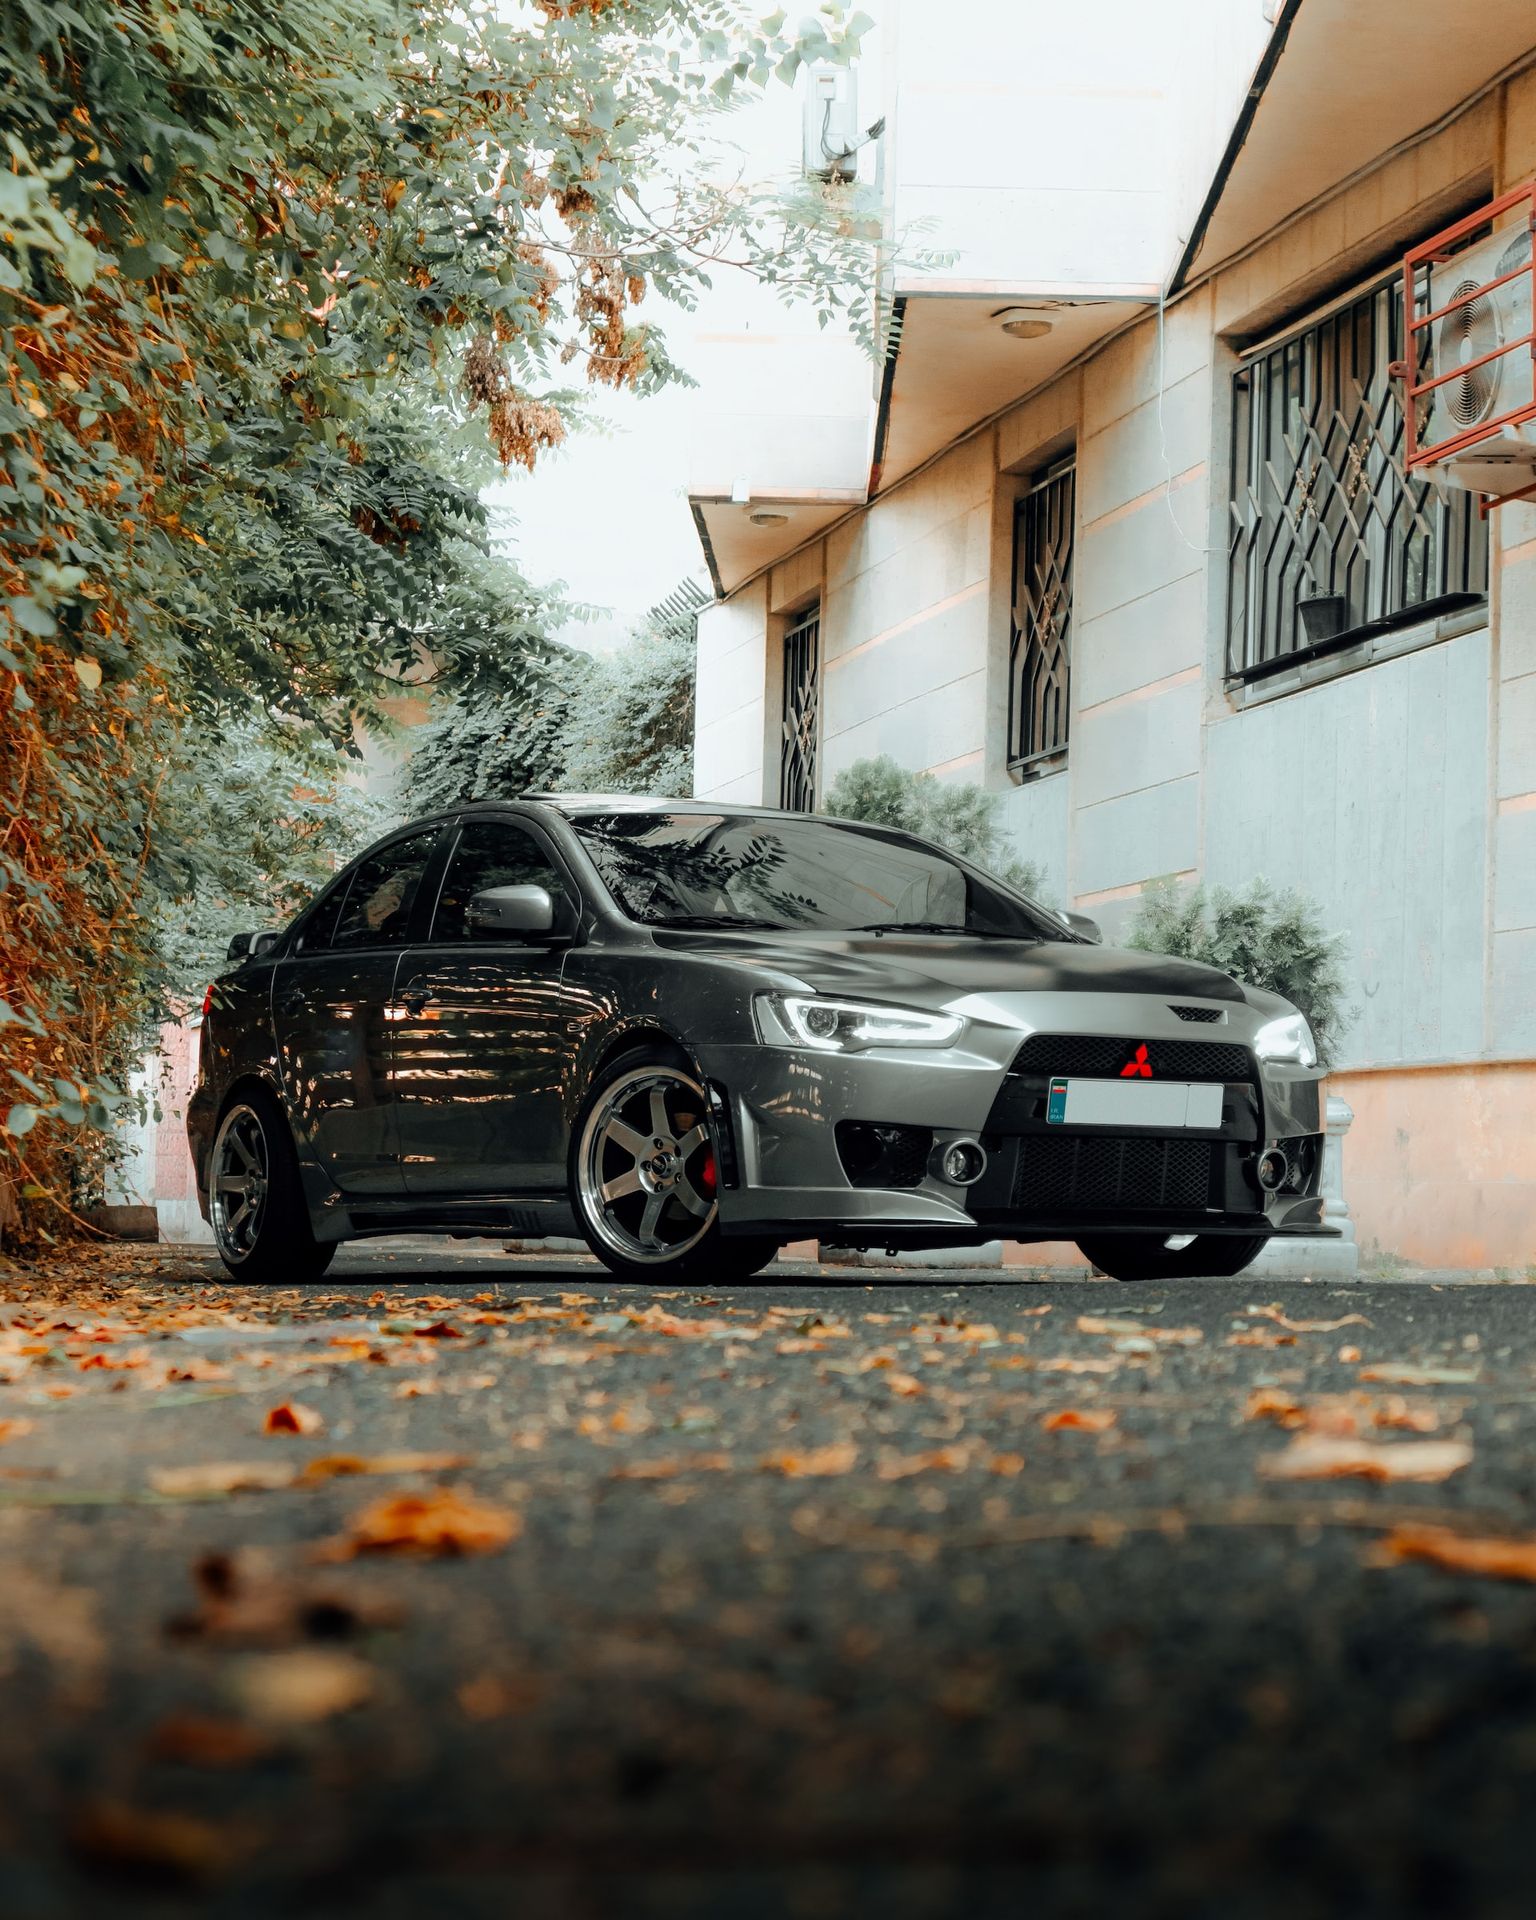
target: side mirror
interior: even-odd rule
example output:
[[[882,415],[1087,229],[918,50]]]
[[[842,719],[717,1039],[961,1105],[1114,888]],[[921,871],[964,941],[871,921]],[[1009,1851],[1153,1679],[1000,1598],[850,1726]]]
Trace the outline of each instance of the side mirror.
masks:
[[[268,951],[275,946],[280,936],[278,932],[269,930],[235,934],[228,943],[226,958],[232,961],[256,957]]]
[[[555,913],[552,896],[546,888],[532,884],[517,884],[486,889],[473,896],[466,915],[469,932],[479,935],[503,934],[516,938],[532,938],[552,933]]]
[[[1089,916],[1071,911],[1063,911],[1060,917],[1070,930],[1082,938],[1096,944],[1102,943],[1103,937],[1102,930],[1097,921]]]

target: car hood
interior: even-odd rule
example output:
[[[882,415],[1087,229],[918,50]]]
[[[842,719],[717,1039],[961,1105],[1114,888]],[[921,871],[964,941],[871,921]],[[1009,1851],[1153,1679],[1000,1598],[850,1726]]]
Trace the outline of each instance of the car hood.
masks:
[[[656,932],[658,947],[718,958],[774,977],[771,984],[833,994],[858,995],[919,1005],[940,1005],[960,995],[1063,991],[1171,995],[1260,1006],[1274,997],[1256,994],[1216,968],[1184,959],[1073,942],[1045,941],[1033,943],[939,935],[802,934],[737,932],[714,934]]]

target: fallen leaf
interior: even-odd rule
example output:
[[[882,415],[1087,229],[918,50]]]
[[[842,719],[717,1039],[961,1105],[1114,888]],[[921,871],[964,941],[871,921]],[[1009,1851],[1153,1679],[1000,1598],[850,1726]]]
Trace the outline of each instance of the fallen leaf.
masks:
[[[1379,1546],[1380,1556],[1392,1561],[1420,1561],[1451,1571],[1498,1579],[1536,1582],[1536,1538],[1484,1537],[1465,1536],[1443,1526],[1409,1524],[1396,1527]]]
[[[885,1383],[893,1395],[904,1398],[913,1398],[925,1395],[927,1390],[915,1376],[899,1370],[890,1370],[885,1377]]]
[[[1059,1410],[1044,1417],[1041,1423],[1045,1431],[1078,1430],[1092,1432],[1103,1432],[1114,1426],[1117,1419],[1116,1413],[1110,1409],[1087,1410],[1069,1408]]]
[[[624,1464],[614,1469],[611,1478],[626,1480],[656,1480],[671,1479],[688,1472],[729,1471],[732,1465],[731,1455],[721,1453],[698,1453],[693,1455],[677,1456]]]
[[[1267,1318],[1288,1331],[1295,1332],[1334,1332],[1352,1324],[1370,1327],[1374,1324],[1360,1313],[1351,1313],[1339,1319],[1324,1321],[1298,1321],[1287,1318],[1279,1302],[1268,1305],[1251,1305],[1245,1310],[1249,1315]]]
[[[1480,1369],[1404,1363],[1379,1363],[1362,1369],[1358,1376],[1361,1381],[1408,1385],[1468,1385],[1476,1383],[1480,1377]]]
[[[1284,1426],[1297,1426],[1305,1423],[1305,1412],[1300,1402],[1290,1394],[1276,1388],[1257,1388],[1250,1394],[1245,1410],[1245,1419],[1271,1419]]]
[[[858,1450],[853,1442],[840,1442],[802,1452],[782,1452],[765,1455],[759,1464],[763,1470],[778,1472],[788,1477],[827,1477],[848,1473],[857,1462]]]
[[[1290,1480],[1359,1477],[1377,1481],[1439,1482],[1471,1464],[1474,1450],[1465,1443],[1450,1441],[1410,1441],[1384,1444],[1361,1439],[1301,1436],[1292,1441],[1285,1451],[1261,1459],[1258,1469],[1265,1477]]]
[[[1036,1363],[1037,1369],[1043,1371],[1101,1375],[1113,1373],[1119,1370],[1120,1362],[1113,1358],[1094,1359],[1055,1358]]]
[[[190,1884],[211,1881],[230,1868],[249,1847],[249,1836],[236,1829],[218,1826],[185,1813],[152,1809],[103,1799],[87,1807],[71,1826],[69,1841],[71,1852],[111,1876],[165,1884]]]
[[[451,1557],[498,1552],[522,1533],[520,1516],[453,1489],[443,1488],[424,1493],[392,1496],[374,1503],[352,1519],[345,1535],[316,1549],[317,1558],[345,1560],[367,1554],[399,1554],[426,1557]]]
[[[920,1473],[935,1471],[954,1472],[963,1469],[969,1457],[966,1449],[947,1447],[911,1456],[887,1456],[881,1460],[877,1469],[878,1477],[884,1481],[899,1481]]]
[[[318,1648],[302,1648],[284,1652],[247,1656],[233,1678],[233,1687],[245,1711],[257,1720],[282,1725],[312,1725],[359,1707],[372,1696],[375,1679],[374,1668],[350,1653]]]
[[[455,1453],[401,1450],[373,1455],[338,1454],[319,1456],[307,1462],[297,1476],[298,1480],[309,1482],[339,1477],[439,1472],[464,1469],[473,1463],[469,1456]]]
[[[210,1497],[244,1491],[269,1491],[293,1486],[297,1477],[297,1469],[289,1463],[259,1462],[212,1462],[152,1470],[149,1476],[151,1486],[162,1495],[175,1498]]]
[[[1083,1333],[1134,1337],[1160,1343],[1187,1345],[1200,1344],[1204,1338],[1203,1330],[1195,1327],[1174,1328],[1150,1326],[1136,1319],[1080,1315],[1076,1321],[1077,1330]]]
[[[1272,1334],[1264,1330],[1238,1331],[1228,1336],[1225,1344],[1230,1347],[1249,1347],[1270,1349],[1284,1347],[1293,1347],[1298,1343],[1295,1334],[1277,1333]]]
[[[35,1430],[36,1423],[28,1418],[0,1419],[0,1444],[21,1438]]]
[[[438,1321],[422,1326],[417,1326],[411,1329],[417,1337],[435,1339],[460,1339],[465,1337],[459,1329],[444,1321]],[[507,1316],[479,1316],[483,1318],[494,1318],[499,1324],[505,1320]]]
[[[402,1399],[419,1397],[437,1393],[440,1387],[437,1379],[429,1377],[424,1379],[403,1382],[394,1389],[393,1396]]]
[[[316,1409],[297,1403],[285,1401],[271,1408],[266,1415],[263,1425],[263,1432],[273,1435],[312,1435],[323,1431],[325,1424],[323,1416]]]
[[[1053,1310],[1053,1304],[1046,1304],[1018,1310],[1021,1317],[1039,1317],[1049,1313]]]
[[[1337,1356],[1339,1362],[1345,1364],[1356,1364],[1362,1359],[1361,1351],[1358,1347],[1347,1345],[1339,1349]]]
[[[988,1462],[988,1471],[998,1475],[1008,1477],[1017,1476],[1024,1468],[1026,1463],[1024,1455],[1014,1452],[1002,1452],[992,1455]]]
[[[146,1744],[146,1757],[153,1762],[172,1763],[214,1770],[234,1770],[270,1757],[276,1746],[271,1733],[240,1720],[190,1713],[170,1715],[153,1730]]]

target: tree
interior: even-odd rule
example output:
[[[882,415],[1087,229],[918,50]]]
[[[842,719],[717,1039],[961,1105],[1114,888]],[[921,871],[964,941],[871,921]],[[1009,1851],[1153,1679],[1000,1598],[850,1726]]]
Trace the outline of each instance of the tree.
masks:
[[[1277,891],[1260,877],[1240,892],[1218,888],[1209,894],[1199,885],[1184,891],[1172,879],[1155,882],[1143,892],[1127,942],[1130,947],[1201,961],[1250,984],[1282,995],[1308,1017],[1323,1064],[1329,1064],[1353,1014],[1345,1007],[1341,936],[1326,932],[1319,907],[1295,891]]]
[[[841,771],[826,794],[826,811],[844,818],[873,822],[920,835],[985,869],[1027,897],[1045,903],[1049,900],[1044,869],[1035,862],[1017,858],[1002,821],[1000,797],[975,784],[942,782],[931,774],[906,770],[888,755],[860,759]]]
[[[515,676],[504,638],[526,628],[527,584],[491,576],[477,487],[489,458],[530,464],[565,433],[573,362],[593,381],[648,390],[676,376],[664,339],[635,312],[649,289],[685,305],[723,263],[742,267],[875,333],[867,222],[850,189],[806,189],[787,201],[702,165],[716,114],[737,91],[791,75],[803,58],[844,58],[865,24],[828,12],[787,35],[782,14],[756,28],[727,0],[197,0],[12,0],[0,13],[0,122],[10,160],[0,179],[0,661],[9,697],[1,723],[0,1072],[21,1091],[0,1138],[0,1232],[20,1189],[67,1188],[69,1143],[49,1121],[103,1117],[107,1083],[156,1011],[165,902],[183,897],[210,849],[177,786],[197,779],[194,730],[292,719],[347,752],[360,722],[382,725],[400,681],[430,672],[505,689]],[[517,654],[541,666],[543,637],[525,633]]]

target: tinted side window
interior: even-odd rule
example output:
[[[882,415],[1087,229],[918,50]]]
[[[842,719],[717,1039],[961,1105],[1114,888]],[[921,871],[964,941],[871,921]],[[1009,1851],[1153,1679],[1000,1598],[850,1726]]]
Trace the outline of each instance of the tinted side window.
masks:
[[[546,888],[559,909],[570,893],[560,872],[535,839],[527,831],[506,821],[482,820],[465,824],[448,868],[438,903],[431,936],[434,942],[486,937],[467,926],[468,907],[476,894],[493,887],[534,884]],[[506,938],[493,932],[491,938]]]
[[[433,827],[391,843],[357,867],[330,945],[334,948],[400,945],[407,939],[415,897],[440,829]]]
[[[329,946],[349,891],[350,881],[349,877],[333,885],[309,914],[296,943],[297,950],[304,952],[322,951]]]

